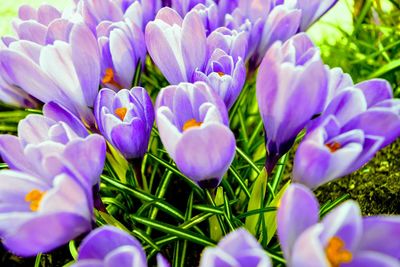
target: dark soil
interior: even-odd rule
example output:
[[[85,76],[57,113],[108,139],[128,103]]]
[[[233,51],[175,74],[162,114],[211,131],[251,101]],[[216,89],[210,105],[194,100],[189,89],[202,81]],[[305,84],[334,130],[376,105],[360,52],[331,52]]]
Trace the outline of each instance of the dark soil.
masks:
[[[327,184],[316,190],[316,194],[321,204],[329,200],[334,200],[347,193],[355,200],[359,203],[363,215],[396,214],[400,214],[400,138],[395,143],[379,152],[373,160],[355,173]]]

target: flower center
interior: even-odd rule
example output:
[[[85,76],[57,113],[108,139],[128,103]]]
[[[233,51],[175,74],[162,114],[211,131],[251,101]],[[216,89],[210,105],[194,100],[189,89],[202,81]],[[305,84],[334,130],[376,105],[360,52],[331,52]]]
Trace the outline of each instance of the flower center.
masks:
[[[26,193],[25,200],[26,202],[30,202],[30,209],[33,211],[37,211],[39,207],[41,201],[45,193],[37,189],[34,189],[27,194]]]
[[[352,253],[344,248],[344,242],[338,237],[335,236],[330,239],[326,248],[325,249],[326,256],[331,266],[332,267],[339,267],[343,263],[350,263],[352,260]]]
[[[109,84],[114,86],[119,89],[121,89],[123,88],[119,83],[115,81],[115,76],[114,72],[112,68],[108,68],[105,70],[105,74],[102,79],[102,83],[105,84]]]
[[[225,73],[220,71],[221,72],[217,72],[217,74],[221,77],[222,77],[226,74]]]
[[[123,107],[115,109],[114,114],[115,112],[116,117],[117,116],[123,121],[125,117],[127,112],[127,108]]]
[[[341,144],[337,142],[333,142],[325,145],[330,149],[330,152],[333,153],[340,149],[341,148]]]
[[[185,131],[190,128],[196,127],[200,127],[202,124],[202,122],[197,122],[196,119],[191,119],[187,121],[186,121],[183,127],[183,131]]]

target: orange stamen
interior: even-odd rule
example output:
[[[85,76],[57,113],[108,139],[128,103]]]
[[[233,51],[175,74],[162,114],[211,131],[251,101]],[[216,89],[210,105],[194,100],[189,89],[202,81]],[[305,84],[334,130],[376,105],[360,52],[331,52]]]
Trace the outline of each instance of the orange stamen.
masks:
[[[217,74],[221,77],[222,77],[226,74],[223,72],[217,72]]]
[[[325,146],[329,148],[331,153],[333,153],[340,149],[341,148],[341,144],[337,142],[331,142],[333,143],[325,144],[327,145]]]
[[[26,193],[25,200],[26,202],[30,202],[30,209],[33,211],[37,211],[39,208],[40,203],[45,193],[37,189],[34,189],[27,194]]]
[[[102,79],[102,83],[104,84],[108,84],[113,85],[113,86],[119,88],[117,89],[121,89],[123,88],[119,83],[115,81],[115,76],[114,72],[112,68],[108,68],[105,70],[105,74]]]
[[[326,256],[331,266],[332,267],[339,267],[343,263],[350,263],[352,260],[352,253],[344,248],[345,245],[343,241],[338,237],[335,236],[330,239],[326,248],[325,249]]]
[[[115,112],[116,117],[117,116],[123,121],[125,117],[127,112],[127,108],[123,107],[115,109],[114,114]]]
[[[200,127],[202,124],[202,122],[197,122],[196,119],[191,119],[187,121],[186,121],[183,127],[183,131],[185,131],[190,128],[196,127]]]

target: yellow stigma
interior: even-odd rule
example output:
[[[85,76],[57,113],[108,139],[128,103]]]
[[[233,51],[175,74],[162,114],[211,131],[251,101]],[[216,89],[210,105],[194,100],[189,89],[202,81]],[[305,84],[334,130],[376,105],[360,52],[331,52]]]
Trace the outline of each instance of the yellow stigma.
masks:
[[[26,193],[25,200],[26,202],[30,202],[30,209],[33,211],[37,211],[39,207],[41,201],[45,193],[37,189],[34,189],[27,194]]]
[[[105,84],[109,84],[114,86],[119,89],[121,89],[123,88],[120,84],[115,81],[115,76],[114,72],[112,68],[108,68],[105,70],[105,74],[102,79],[102,83]]]
[[[217,74],[221,77],[222,77],[226,74],[223,72],[217,72]]]
[[[325,249],[326,256],[329,262],[331,267],[339,267],[343,263],[350,263],[352,260],[352,253],[344,248],[345,245],[343,241],[338,237],[335,236],[330,239],[326,248]]]
[[[333,142],[333,143],[326,144],[326,145],[330,150],[331,153],[334,153],[335,152],[341,148],[341,144],[337,142]]]
[[[187,121],[186,121],[184,125],[182,130],[185,131],[190,128],[194,127],[198,127],[202,125],[202,122],[197,122],[196,119],[191,119]]]
[[[125,117],[127,112],[127,108],[124,107],[120,108],[115,109],[115,111],[114,112],[116,116],[117,116],[123,121]]]

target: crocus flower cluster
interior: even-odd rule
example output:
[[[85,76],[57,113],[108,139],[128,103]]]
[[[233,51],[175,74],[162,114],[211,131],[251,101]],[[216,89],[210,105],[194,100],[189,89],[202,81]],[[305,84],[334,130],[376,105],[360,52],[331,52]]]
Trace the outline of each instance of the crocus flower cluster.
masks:
[[[319,206],[310,189],[355,171],[371,159],[376,152],[400,137],[400,101],[393,99],[391,86],[385,81],[378,79],[354,84],[350,76],[338,68],[331,69],[322,62],[319,51],[304,31],[335,4],[336,0],[75,0],[75,7],[64,13],[49,5],[43,5],[36,9],[24,5],[13,23],[16,36],[0,38],[0,100],[21,107],[43,107],[43,115],[29,115],[18,123],[18,136],[0,134],[0,155],[10,170],[0,170],[0,238],[5,247],[17,255],[28,256],[47,252],[80,236],[87,234],[80,246],[78,259],[72,267],[148,266],[145,252],[139,241],[126,232],[110,226],[101,227],[91,232],[94,221],[94,210],[100,202],[99,189],[107,151],[106,140],[114,156],[113,146],[130,164],[147,153],[152,130],[158,134],[165,149],[181,173],[203,188],[210,189],[218,186],[234,160],[236,148],[235,135],[229,127],[228,111],[234,106],[248,78],[256,80],[256,96],[265,131],[266,169],[271,174],[278,160],[290,150],[300,132],[306,129],[306,134],[295,155],[292,184],[280,201],[278,212],[278,237],[288,266],[398,266],[400,244],[398,239],[387,237],[400,235],[400,219],[396,217],[378,217],[362,218],[358,207],[353,201],[345,202],[319,221]],[[204,249],[199,267],[227,266],[266,267],[273,265],[266,252],[254,237],[243,228],[225,236],[216,247]],[[140,73],[149,74],[148,64],[155,63],[170,85],[163,88],[152,88],[159,92],[154,105],[146,88],[141,87]],[[170,266],[160,254],[157,258],[158,267]],[[152,129],[155,120],[158,130]]]
[[[319,204],[312,192],[305,186],[298,184],[293,184],[287,190],[282,198],[278,212],[278,235],[288,266],[298,267],[309,266],[327,267],[332,266],[399,266],[400,254],[400,241],[397,237],[400,233],[400,216],[382,216],[362,218],[358,205],[352,201],[348,201],[335,208],[319,222]]]
[[[294,180],[314,188],[334,179],[341,177],[355,171],[369,161],[377,151],[393,142],[400,134],[400,103],[398,99],[392,99],[392,87],[385,80],[374,79],[344,88],[335,96],[320,117],[310,125],[306,136],[300,145],[296,153],[293,172]]]
[[[105,141],[100,135],[89,135],[81,123],[75,116],[56,104],[50,103],[44,107],[44,115],[30,115],[19,122],[18,129],[18,137],[10,135],[0,135],[0,152],[3,159],[8,165],[11,170],[0,171],[0,192],[0,236],[4,245],[15,254],[23,256],[32,256],[40,252],[47,252],[90,230],[92,225],[93,207],[93,201],[92,186],[99,183],[99,177],[103,169],[105,157]]]

